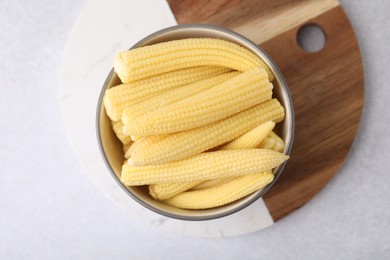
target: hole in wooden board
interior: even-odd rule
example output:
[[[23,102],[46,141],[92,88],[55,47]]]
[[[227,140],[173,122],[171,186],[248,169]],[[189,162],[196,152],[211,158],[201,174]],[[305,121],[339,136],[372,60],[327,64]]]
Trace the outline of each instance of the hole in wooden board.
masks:
[[[323,31],[318,25],[314,24],[309,24],[300,28],[297,33],[297,42],[300,48],[301,48],[307,52],[317,52],[324,48],[326,41],[325,33]]]

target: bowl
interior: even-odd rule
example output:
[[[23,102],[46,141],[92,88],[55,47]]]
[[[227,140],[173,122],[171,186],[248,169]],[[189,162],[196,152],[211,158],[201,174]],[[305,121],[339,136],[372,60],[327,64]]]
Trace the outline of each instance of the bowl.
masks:
[[[123,154],[122,145],[116,137],[111,126],[110,120],[106,114],[103,104],[103,97],[106,90],[121,83],[116,73],[112,69],[107,78],[102,88],[97,107],[97,116],[96,123],[98,144],[104,161],[109,171],[120,187],[132,198],[143,206],[159,214],[176,219],[187,220],[208,220],[223,217],[243,209],[264,195],[277,180],[282,172],[286,162],[274,170],[275,177],[272,183],[260,190],[232,203],[216,208],[200,210],[191,210],[179,209],[165,204],[152,198],[149,194],[147,187],[140,186],[128,187],[121,183],[120,179],[123,160]],[[294,133],[294,113],[292,99],[287,84],[280,71],[268,55],[260,48],[255,44],[243,36],[232,31],[219,27],[208,25],[201,25],[194,24],[190,25],[179,25],[167,28],[156,32],[146,37],[134,45],[131,49],[139,47],[172,40],[203,37],[223,39],[240,45],[250,50],[259,56],[268,66],[275,76],[274,83],[274,95],[281,103],[285,109],[286,115],[284,120],[278,124],[275,130],[282,138],[286,144],[284,153],[289,155],[291,151]]]

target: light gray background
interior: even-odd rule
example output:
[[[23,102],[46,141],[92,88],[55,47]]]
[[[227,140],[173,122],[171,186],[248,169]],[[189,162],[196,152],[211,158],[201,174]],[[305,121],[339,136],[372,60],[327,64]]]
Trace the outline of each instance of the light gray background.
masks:
[[[23,1],[1,0],[0,5],[0,178],[0,259],[243,259],[390,259],[390,115],[390,90],[389,85],[390,65],[389,50],[390,24],[388,16],[390,9],[390,1],[341,1],[353,24],[359,40],[364,61],[366,84],[366,99],[362,122],[359,133],[349,157],[339,173],[320,194],[299,210],[270,228],[246,236],[224,239],[189,238],[161,232],[130,216],[104,196],[87,178],[67,141],[61,116],[59,97],[59,80],[63,51],[72,26],[84,4],[85,0],[59,0]]]

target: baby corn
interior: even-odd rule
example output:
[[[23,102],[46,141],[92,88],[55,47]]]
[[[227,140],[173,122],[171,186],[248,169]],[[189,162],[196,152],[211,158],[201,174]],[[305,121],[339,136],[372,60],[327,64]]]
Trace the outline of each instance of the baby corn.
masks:
[[[201,183],[200,184],[190,188],[192,189],[190,190],[198,190],[211,188],[219,185],[227,183],[239,177],[227,177],[229,178],[214,179],[205,181]],[[177,194],[179,194],[178,192]]]
[[[200,38],[195,38],[191,39],[185,39],[165,42],[126,51],[118,53],[114,62],[114,69],[123,83],[127,83],[144,78],[168,72],[190,67],[205,66],[219,66],[241,71],[247,71],[257,67],[261,67],[267,70],[271,82],[273,80],[273,76],[269,69],[261,59],[249,50],[234,43],[218,39]]]
[[[265,173],[260,173],[243,176],[238,177],[231,181],[212,187],[206,189],[184,192],[164,201],[167,204],[178,208],[189,209],[203,209],[221,206],[242,198],[264,187],[268,184],[271,183],[274,177],[272,173],[267,172]]]
[[[249,149],[247,150],[229,150],[204,153],[197,155],[185,160],[160,165],[144,166],[139,167],[132,166],[130,160],[122,166],[121,180],[125,185],[132,186],[144,185],[160,183],[187,182],[201,180],[205,180],[244,175],[267,171],[272,169],[278,166],[290,157],[276,151],[261,149]]]
[[[198,81],[193,83],[169,90],[164,93],[130,106],[126,108],[123,112],[122,117],[123,123],[131,125],[132,121],[148,112],[171,104],[210,88],[215,86],[240,74],[239,72],[228,72],[209,78]]]
[[[263,124],[262,124],[241,136],[229,143],[225,145],[220,148],[221,150],[225,150],[242,149],[242,147],[251,148],[255,148],[259,146],[270,133],[274,127],[275,123],[271,121],[269,121]]]
[[[257,54],[235,43],[219,39],[205,38],[190,38],[159,43],[118,53],[114,62],[114,69],[123,84],[107,89],[103,99],[103,104],[116,135],[122,143],[125,160],[122,169],[120,180],[125,186],[141,186],[148,185],[150,195],[155,199],[172,206],[184,209],[205,209],[222,206],[244,197],[264,187],[275,179],[271,171],[283,163],[290,157],[280,152],[286,149],[283,140],[272,131],[276,124],[284,119],[285,113],[283,106],[272,95],[274,74]]]
[[[139,166],[144,165],[149,165],[160,164],[174,161],[184,159],[235,139],[236,138],[252,129],[257,125],[264,123],[271,120],[275,122],[280,122],[284,117],[284,109],[276,99],[272,99],[212,124],[190,130],[171,134],[159,140],[146,145],[142,145],[143,142],[148,142],[149,137],[146,137],[141,140],[135,142],[131,148],[131,155],[132,163]]]
[[[122,121],[118,121],[116,122],[112,122],[112,126],[115,133],[119,140],[125,145],[126,145],[132,142],[130,136],[123,133],[123,125]]]
[[[189,68],[170,72],[139,80],[126,84],[119,85],[106,90],[103,100],[106,111],[111,120],[116,121],[121,120],[122,112],[126,107],[165,92],[170,89],[188,84],[224,73],[230,70],[222,67],[202,66],[201,67]]]
[[[127,117],[125,115],[122,119],[128,131],[127,134],[145,136],[150,135],[171,133],[190,129],[206,125],[227,117],[267,100],[271,99],[273,85],[269,83],[267,74],[263,68],[256,68],[239,75],[218,85],[181,100],[172,104],[150,112],[139,117],[128,125]]]
[[[227,177],[229,178],[224,178],[208,180],[204,181],[205,180],[200,180],[188,182],[162,183],[164,184],[153,184],[149,185],[149,192],[153,198],[160,200],[165,200],[170,198],[185,191],[190,190],[196,190],[213,187],[221,184],[226,183],[238,177]]]
[[[285,144],[284,142],[275,132],[271,131],[271,132],[267,137],[258,147],[258,148],[274,150],[279,152],[283,152],[285,148]]]
[[[150,193],[154,198],[162,200],[170,198],[180,193],[190,189],[202,189],[207,188],[231,181],[236,177],[229,178],[215,179],[202,182],[198,181],[179,183],[155,184],[149,186]],[[276,123],[269,121],[255,128],[243,135],[239,137],[230,143],[220,148],[220,150],[247,149],[256,148],[265,138],[273,128]]]
[[[168,199],[176,195],[193,187],[203,182],[203,180],[199,180],[201,181],[186,182],[172,183],[159,184],[155,184],[149,185],[149,192],[152,197],[159,200],[163,200]]]
[[[133,143],[130,143],[126,145],[123,145],[123,150],[124,156],[127,160],[129,157],[126,157],[126,155],[129,151],[132,144]]]

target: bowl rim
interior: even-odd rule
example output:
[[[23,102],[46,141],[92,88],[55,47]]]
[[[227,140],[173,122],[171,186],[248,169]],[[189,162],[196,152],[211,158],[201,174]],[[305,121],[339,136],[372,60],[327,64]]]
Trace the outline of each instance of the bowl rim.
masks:
[[[100,115],[103,108],[103,98],[108,85],[115,73],[114,68],[112,68],[105,80],[98,98],[96,114],[96,132],[99,149],[105,164],[111,175],[117,183],[125,192],[128,195],[142,206],[160,215],[180,220],[193,221],[199,221],[216,219],[227,216],[242,210],[250,205],[267,193],[269,189],[273,186],[283,171],[287,161],[280,165],[274,175],[275,176],[272,182],[259,191],[253,198],[230,209],[225,211],[203,216],[192,216],[182,215],[164,211],[149,204],[136,195],[123,184],[117,176],[114,170],[110,164],[105,151],[103,145],[100,127]],[[158,35],[177,30],[194,29],[202,29],[213,30],[229,34],[250,46],[258,51],[263,55],[262,59],[270,66],[275,73],[275,77],[281,82],[281,86],[284,90],[290,107],[287,111],[285,107],[285,113],[289,112],[291,119],[291,123],[289,127],[290,133],[290,139],[288,144],[286,141],[285,154],[290,156],[294,139],[295,125],[295,117],[292,96],[286,81],[276,64],[264,50],[252,41],[240,34],[231,30],[218,26],[206,24],[191,24],[179,25],[181,24],[162,29],[150,34],[134,44],[130,49],[134,49],[142,45]]]

